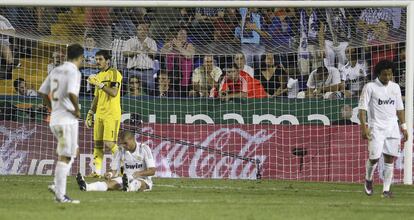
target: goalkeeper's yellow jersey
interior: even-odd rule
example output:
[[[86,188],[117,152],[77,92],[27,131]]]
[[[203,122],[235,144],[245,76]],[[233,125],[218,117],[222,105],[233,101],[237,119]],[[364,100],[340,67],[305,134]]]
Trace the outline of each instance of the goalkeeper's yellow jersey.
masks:
[[[117,70],[113,68],[110,68],[105,71],[102,71],[97,74],[98,81],[104,83],[106,87],[112,87],[110,88],[116,87],[118,88],[118,92],[116,97],[112,97],[105,92],[101,89],[95,87],[95,91],[94,95],[98,97],[98,101],[96,111],[96,117],[100,118],[111,119],[117,119],[121,117],[121,93],[122,77],[121,73]]]

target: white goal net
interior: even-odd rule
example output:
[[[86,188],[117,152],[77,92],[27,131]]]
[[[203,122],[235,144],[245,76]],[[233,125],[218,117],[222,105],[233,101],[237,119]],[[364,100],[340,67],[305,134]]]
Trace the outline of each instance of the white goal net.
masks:
[[[375,78],[373,68],[381,59],[395,62],[394,79],[405,92],[406,8],[173,8],[13,7],[1,6],[0,11],[0,174],[24,174],[51,175],[56,161],[55,141],[47,123],[49,112],[35,92],[52,69],[65,61],[66,45],[77,42],[85,47],[85,66],[81,68],[82,78],[80,102],[83,120],[90,107],[94,89],[86,80],[88,76],[100,72],[95,63],[95,53],[100,50],[108,50],[112,53],[111,65],[122,73],[122,128],[135,129],[138,140],[150,145],[157,162],[157,176],[170,177],[254,179],[260,170],[262,178],[289,180],[363,182],[367,155],[367,142],[361,138],[357,116],[359,95],[365,83]],[[71,174],[79,171],[88,175],[93,169],[93,129],[84,128],[82,119],[79,141],[80,153]],[[403,182],[403,152],[395,162],[394,182]],[[106,149],[104,168],[109,167],[110,151]],[[377,172],[382,179],[380,165]]]

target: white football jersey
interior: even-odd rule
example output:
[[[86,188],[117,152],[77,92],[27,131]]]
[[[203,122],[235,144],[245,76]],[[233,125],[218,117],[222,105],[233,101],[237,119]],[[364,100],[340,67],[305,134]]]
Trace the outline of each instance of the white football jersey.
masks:
[[[137,146],[134,152],[130,152],[122,148],[115,154],[113,162],[111,164],[111,170],[119,170],[121,162],[122,160],[124,164],[124,173],[128,175],[132,175],[135,171],[142,171],[149,168],[155,167],[155,161],[152,154],[151,150],[148,145],[136,142]],[[140,177],[146,180],[151,181],[151,177]]]
[[[317,70],[312,71],[309,76],[309,78],[307,82],[307,87],[310,88],[315,88],[325,86],[329,86],[336,85],[341,83],[340,74],[337,68],[333,67],[327,67],[329,75],[325,81],[321,81],[317,82],[316,81],[314,78],[314,74],[315,75]]]
[[[63,64],[53,69],[46,79],[42,84],[39,90],[40,93],[50,95],[52,110],[51,114],[50,125],[54,125],[71,124],[79,121],[70,111],[74,111],[75,108],[69,98],[69,93],[79,96],[80,87],[81,79],[81,74],[78,69],[76,65],[70,62],[66,62]]]
[[[367,83],[364,87],[359,101],[359,109],[366,110],[368,113],[368,123],[370,128],[389,129],[387,128],[394,129],[397,124],[398,128],[398,118],[396,112],[398,110],[403,110],[404,108],[403,102],[401,97],[401,93],[399,85],[391,81],[385,86],[377,78],[375,81]],[[399,135],[399,131],[395,132],[389,131],[395,135]]]
[[[362,61],[358,61],[354,67],[352,67],[351,63],[348,62],[347,64],[343,66],[340,63],[339,66],[340,66],[339,70],[341,74],[341,81],[345,81],[346,85],[348,85],[351,92],[354,93],[361,91],[364,85],[364,83],[365,79],[368,74],[367,71],[367,67],[366,63]]]

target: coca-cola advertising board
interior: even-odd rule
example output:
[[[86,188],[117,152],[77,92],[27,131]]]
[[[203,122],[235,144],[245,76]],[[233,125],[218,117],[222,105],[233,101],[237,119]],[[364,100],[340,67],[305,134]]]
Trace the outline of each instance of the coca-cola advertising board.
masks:
[[[241,160],[227,154],[233,154],[243,158],[260,160],[262,178],[269,179],[319,181],[362,182],[364,178],[365,166],[365,161],[367,157],[366,142],[360,138],[359,125],[339,126],[305,125],[218,125],[212,124],[195,125],[173,124],[144,124],[136,130],[144,134],[136,134],[137,141],[142,142],[149,145],[156,160],[157,170],[156,176],[163,177],[218,178],[241,179],[255,179],[257,172],[256,164],[248,161]],[[55,152],[56,143],[46,123],[36,123],[28,124],[15,122],[3,121],[0,124],[0,174],[52,175],[57,156]],[[81,123],[80,128],[79,147],[80,155],[75,161],[71,173],[75,174],[79,171],[84,174],[91,172],[93,166],[92,159],[93,141],[91,129],[86,129]],[[394,179],[399,183],[402,178],[402,155],[397,159]],[[109,167],[111,157],[108,150],[104,167]],[[156,135],[164,138],[153,138],[148,135]],[[204,147],[214,150],[209,152]]]

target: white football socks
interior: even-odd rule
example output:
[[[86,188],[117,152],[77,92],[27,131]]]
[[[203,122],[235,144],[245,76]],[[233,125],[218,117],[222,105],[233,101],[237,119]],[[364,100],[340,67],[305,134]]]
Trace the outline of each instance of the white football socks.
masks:
[[[68,173],[70,169],[70,164],[66,164],[65,162],[59,161],[58,161],[55,168],[55,175],[54,179],[55,187],[55,194],[58,199],[63,199],[63,198],[66,194],[66,182]]]
[[[384,163],[384,176],[383,187],[383,191],[390,191],[390,187],[392,182],[393,177],[393,173],[394,165],[393,163]]]
[[[96,182],[88,184],[87,183],[86,191],[106,191],[108,190],[108,186],[107,186],[106,182]]]
[[[377,166],[378,162],[373,165],[371,163],[369,159],[368,159],[366,163],[366,180],[371,181],[372,181],[374,172]]]

